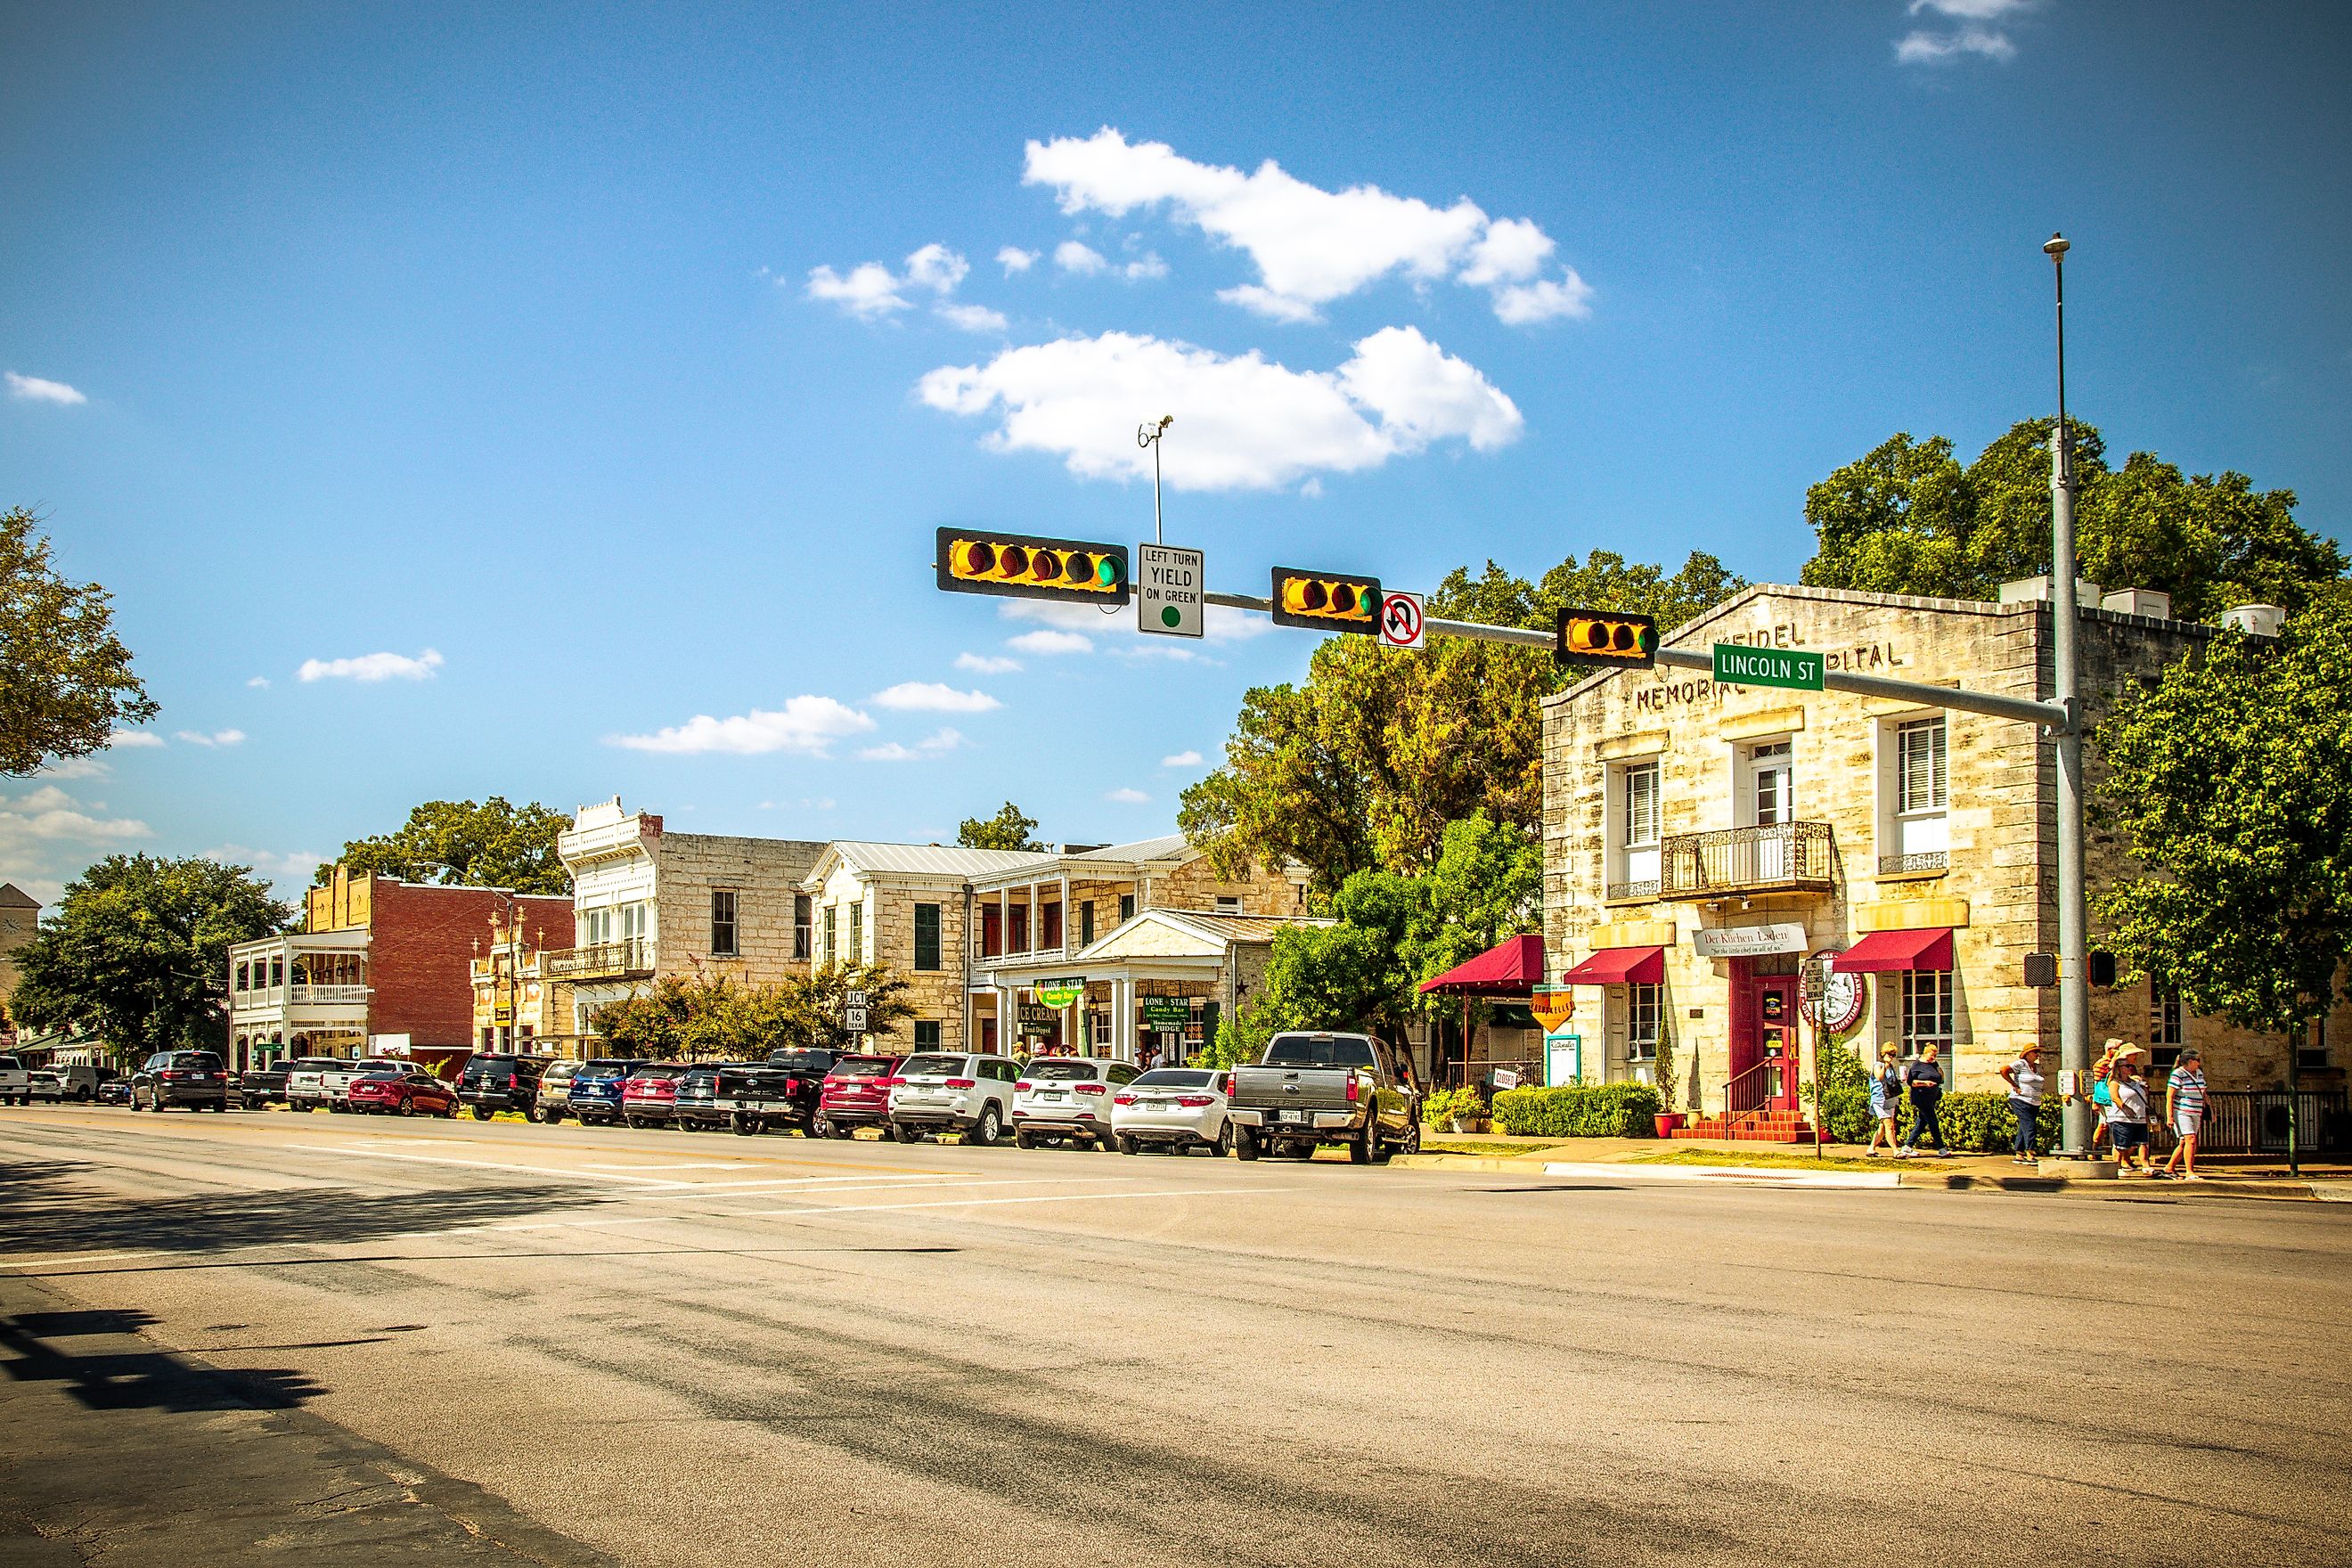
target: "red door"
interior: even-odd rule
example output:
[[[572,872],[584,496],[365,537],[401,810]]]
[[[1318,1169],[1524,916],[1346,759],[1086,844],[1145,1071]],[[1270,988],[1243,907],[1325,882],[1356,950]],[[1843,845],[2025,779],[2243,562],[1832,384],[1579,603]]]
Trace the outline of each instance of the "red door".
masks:
[[[1755,975],[1736,972],[1732,978],[1732,1016],[1729,1034],[1732,1110],[1766,1108],[1799,1110],[1798,979],[1793,975]],[[1736,971],[1744,970],[1748,961],[1734,961]]]

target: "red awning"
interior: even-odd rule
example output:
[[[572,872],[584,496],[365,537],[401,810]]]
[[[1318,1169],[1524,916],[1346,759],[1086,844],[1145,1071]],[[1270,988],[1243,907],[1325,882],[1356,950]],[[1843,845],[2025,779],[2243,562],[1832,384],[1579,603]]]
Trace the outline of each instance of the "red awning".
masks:
[[[1953,968],[1952,928],[1908,928],[1867,933],[1859,942],[1832,960],[1832,970],[1844,973],[1903,971],[1948,971]]]
[[[1495,995],[1531,995],[1534,986],[1543,982],[1545,957],[1543,939],[1539,934],[1528,933],[1509,937],[1495,947],[1420,984],[1422,993],[1440,992]]]
[[[1601,949],[1561,977],[1565,984],[1609,985],[1625,984],[1661,984],[1664,978],[1663,946],[1639,946]]]

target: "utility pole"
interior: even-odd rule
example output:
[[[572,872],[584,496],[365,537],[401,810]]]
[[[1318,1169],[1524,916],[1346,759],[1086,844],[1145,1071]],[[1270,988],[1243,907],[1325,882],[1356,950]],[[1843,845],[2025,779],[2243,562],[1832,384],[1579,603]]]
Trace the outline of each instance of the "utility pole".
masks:
[[[1160,440],[1174,420],[1171,414],[1154,421],[1148,421],[1138,427],[1137,437],[1139,447],[1147,447],[1151,451],[1154,461],[1154,489],[1155,545],[1165,545],[1161,523],[1160,471]]]
[[[2054,265],[2058,419],[2053,434],[2052,492],[2053,504],[2051,600],[2054,622],[2053,657],[2054,699],[2068,717],[2053,734],[2056,760],[2058,946],[2061,1069],[2066,1082],[2078,1090],[2065,1107],[2062,1153],[2072,1159],[2088,1156],[2093,1110],[2083,1079],[2091,1066],[2088,1010],[2087,946],[2078,598],[2070,431],[2065,410],[2063,263],[2070,243],[2055,233],[2042,247]]]

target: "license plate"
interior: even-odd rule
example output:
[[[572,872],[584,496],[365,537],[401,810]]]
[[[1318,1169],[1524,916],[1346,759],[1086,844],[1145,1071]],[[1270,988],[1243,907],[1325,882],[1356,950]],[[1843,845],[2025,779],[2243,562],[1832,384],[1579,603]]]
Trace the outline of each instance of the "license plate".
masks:
[[[1306,1120],[1307,1111],[1287,1110],[1277,1112],[1277,1118],[1280,1121],[1291,1123],[1302,1122]]]
[[[1139,1102],[1139,1109],[1156,1111],[1172,1109],[1172,1102],[1160,1100],[1147,1100]]]
[[[1042,1091],[1035,1097],[1041,1100],[1066,1101],[1068,1097],[1066,1093],[1062,1091]]]

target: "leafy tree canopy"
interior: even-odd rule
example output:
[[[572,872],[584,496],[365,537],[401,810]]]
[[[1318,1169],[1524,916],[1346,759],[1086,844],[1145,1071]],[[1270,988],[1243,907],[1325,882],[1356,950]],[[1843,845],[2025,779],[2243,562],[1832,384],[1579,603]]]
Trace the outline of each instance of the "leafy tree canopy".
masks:
[[[2102,811],[2123,829],[2148,874],[2119,882],[2098,901],[2113,949],[2135,968],[2178,988],[2190,1009],[2252,1029],[2295,1036],[2327,1015],[2352,944],[2352,612],[2344,593],[2322,594],[2292,620],[2276,646],[2226,631],[2199,658],[2177,662],[2156,688],[2126,692],[2096,734],[2108,768]]]
[[[112,631],[110,596],[98,584],[74,584],[61,577],[51,564],[51,547],[30,510],[19,506],[0,515],[0,773],[27,775],[49,761],[84,756],[104,750],[116,725],[142,723],[159,711],[131,668],[131,654]]]
[[[24,1026],[89,1033],[133,1054],[176,1047],[221,1049],[226,1043],[227,950],[231,944],[281,931],[293,912],[246,868],[199,858],[170,859],[142,855],[108,857],[68,886],[57,910],[18,955],[20,974],[11,1010]]]
[[[554,852],[556,836],[571,825],[567,816],[534,802],[518,808],[496,795],[482,803],[431,801],[413,808],[405,824],[394,833],[352,840],[345,845],[338,862],[355,875],[377,873],[406,880],[505,888],[518,892],[559,895],[570,892],[570,878]],[[322,886],[332,879],[333,865],[321,865],[313,879]]]
[[[726,975],[709,975],[698,966],[692,974],[664,976],[646,995],[608,1004],[591,1017],[592,1029],[615,1051],[654,1058],[725,1059],[759,1058],[779,1049],[846,1049],[855,1039],[841,1025],[844,994],[850,990],[866,991],[869,1036],[889,1036],[914,1013],[908,982],[883,965],[834,965],[777,985],[744,986]]]
[[[1818,537],[1818,552],[1802,572],[1802,581],[1820,585],[1943,597],[1991,598],[2000,583],[2048,572],[2050,563],[2052,419],[2044,417],[2017,424],[1963,468],[1946,437],[1919,441],[1901,433],[1809,489],[1804,510]],[[2340,548],[2295,521],[2292,490],[2256,491],[2245,475],[2189,476],[2149,453],[2133,453],[2120,471],[2108,467],[2103,439],[2095,427],[2070,419],[2075,438],[2076,526],[2082,573],[2105,586],[2149,588],[2169,593],[2179,618],[2210,620],[2236,604],[2261,601],[2300,609],[2318,586],[2342,579],[2348,564]]]
[[[1255,688],[1246,693],[1222,764],[1183,793],[1178,826],[1228,876],[1256,861],[1304,864],[1316,892],[1328,899],[1352,873],[1372,868],[1413,874],[1434,863],[1448,824],[1478,815],[1533,831],[1540,813],[1540,701],[1562,681],[1546,649],[1444,637],[1412,654],[1385,649],[1367,637],[1327,637],[1312,654],[1306,682]],[[1713,557],[1695,552],[1675,574],[1599,550],[1580,560],[1571,555],[1531,584],[1490,562],[1475,579],[1464,568],[1448,574],[1428,602],[1433,616],[1549,630],[1561,606],[1647,611],[1669,626],[1681,624],[1746,584]]]
[[[1033,837],[1038,822],[1022,813],[1013,803],[1007,800],[993,817],[965,819],[960,826],[957,843],[963,847],[998,850],[1044,852],[1047,846]]]

